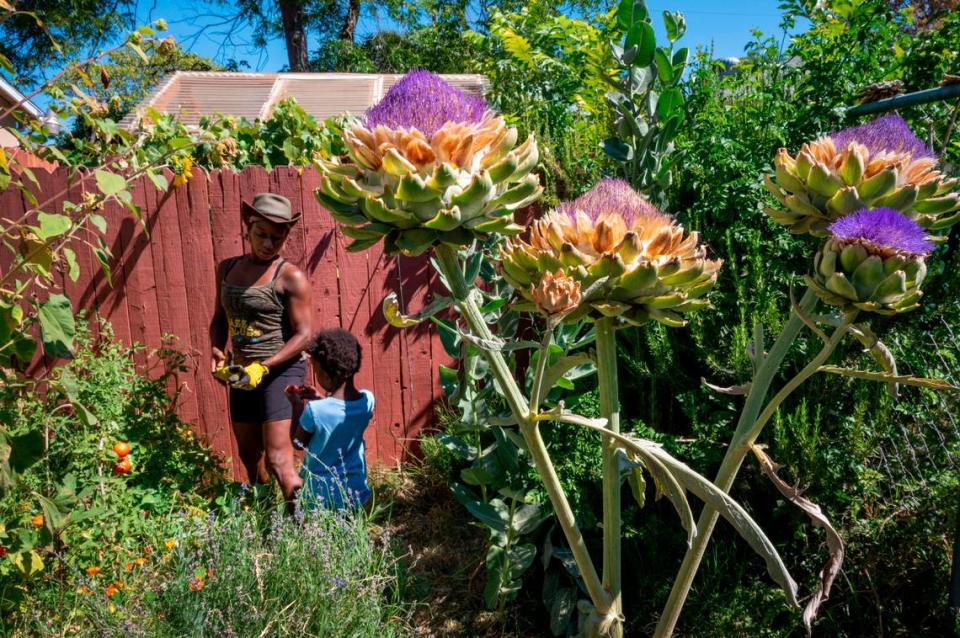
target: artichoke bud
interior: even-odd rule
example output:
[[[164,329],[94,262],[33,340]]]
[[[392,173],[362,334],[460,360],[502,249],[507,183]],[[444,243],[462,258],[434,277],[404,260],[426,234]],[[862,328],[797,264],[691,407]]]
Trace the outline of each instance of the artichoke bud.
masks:
[[[846,309],[856,308],[882,314],[894,314],[915,308],[922,293],[919,287],[926,273],[925,257],[932,249],[933,244],[928,240],[923,229],[906,215],[892,209],[859,210],[834,222],[828,229],[831,235],[823,244],[814,261],[813,275],[806,278],[809,286],[824,302]]]
[[[516,130],[488,109],[481,98],[469,97],[429,72],[413,71],[396,83],[378,104],[368,110],[362,121],[355,121],[345,127],[341,134],[348,153],[343,157],[315,162],[322,178],[317,198],[339,223],[361,226],[367,223],[391,226],[383,235],[387,253],[419,254],[435,244],[465,245],[496,233],[515,234],[521,230],[512,220],[512,210],[534,201],[542,191],[537,176],[531,172],[538,162],[537,143],[531,135],[518,147]]]
[[[715,281],[720,262],[708,260],[695,232],[685,237],[682,228],[640,196],[621,180],[603,180],[591,191],[573,202],[563,204],[530,226],[529,239],[510,238],[501,253],[505,277],[523,285],[514,286],[526,302],[536,302],[528,280],[538,286],[548,272],[555,279],[561,275],[579,283],[585,299],[579,308],[564,317],[564,321],[617,317],[625,323],[639,325],[652,318],[672,326],[684,324],[681,313],[692,312],[707,305],[699,297],[707,293]]]
[[[898,115],[888,115],[864,125],[836,132],[803,145],[794,159],[786,149],[778,149],[774,159],[774,179],[767,177],[763,183],[780,203],[780,208],[767,208],[766,213],[777,223],[787,226],[790,232],[826,236],[829,223],[862,208],[890,208],[906,213],[925,229],[939,231],[960,221],[960,215],[950,215],[960,209],[960,197],[954,191],[958,182],[939,173],[937,156],[911,132],[906,123]]]
[[[536,306],[541,312],[549,317],[560,316],[568,313],[576,308],[581,303],[581,283],[566,275],[560,270],[555,273],[545,272],[539,284],[530,286],[530,297]]]

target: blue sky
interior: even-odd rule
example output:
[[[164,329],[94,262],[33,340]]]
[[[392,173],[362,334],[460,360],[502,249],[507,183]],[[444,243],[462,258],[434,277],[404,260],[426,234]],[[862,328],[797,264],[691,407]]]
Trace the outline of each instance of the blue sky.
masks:
[[[231,25],[224,24],[224,15],[229,11],[203,0],[169,0],[165,3],[141,3],[140,17],[143,22],[162,17],[168,20],[171,32],[184,48],[222,62],[232,58],[248,62],[252,71],[278,71],[286,62],[286,54],[282,39],[278,38],[270,42],[266,48],[253,48],[250,30],[245,28],[233,29],[231,36],[232,44],[224,45],[225,35]],[[648,6],[659,32],[658,36],[663,37],[663,29],[659,17],[663,10],[681,11],[685,14],[688,29],[680,44],[692,48],[698,46],[713,47],[716,57],[740,56],[746,43],[751,40],[751,29],[758,29],[768,34],[779,34],[780,13],[775,0],[741,0],[737,2],[720,3],[715,0],[648,0]],[[383,23],[382,27],[389,28],[389,23]],[[158,7],[151,10],[151,4]]]

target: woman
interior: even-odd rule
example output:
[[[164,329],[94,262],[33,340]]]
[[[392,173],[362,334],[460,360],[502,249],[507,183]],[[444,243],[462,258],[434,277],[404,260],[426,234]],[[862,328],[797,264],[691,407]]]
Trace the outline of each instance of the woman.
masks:
[[[265,450],[267,468],[278,480],[284,497],[291,509],[296,492],[302,484],[295,467],[291,437],[292,409],[283,389],[289,384],[302,385],[307,367],[301,354],[311,339],[311,291],[307,278],[301,270],[279,256],[290,229],[301,216],[293,215],[288,198],[270,193],[258,193],[250,204],[243,202],[241,213],[250,248],[247,254],[226,259],[218,265],[216,305],[210,328],[213,375],[229,385],[231,418],[242,462],[252,483],[259,478],[258,466]],[[228,334],[230,339],[230,358],[225,354]]]

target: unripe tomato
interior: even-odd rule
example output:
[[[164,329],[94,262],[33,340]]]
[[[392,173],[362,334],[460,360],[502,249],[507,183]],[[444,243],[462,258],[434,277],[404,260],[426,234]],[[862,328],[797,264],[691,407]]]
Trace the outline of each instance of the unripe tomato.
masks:
[[[114,444],[112,449],[118,457],[118,458],[122,459],[128,455],[131,450],[129,444],[123,441],[119,441]]]
[[[127,474],[131,471],[132,467],[132,463],[129,458],[124,458],[113,466],[113,473],[116,475],[123,475]]]

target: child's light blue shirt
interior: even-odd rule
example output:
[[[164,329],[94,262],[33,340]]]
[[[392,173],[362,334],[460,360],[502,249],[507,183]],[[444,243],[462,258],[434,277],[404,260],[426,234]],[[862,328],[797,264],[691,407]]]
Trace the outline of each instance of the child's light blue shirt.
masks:
[[[304,488],[309,497],[321,499],[323,504],[328,507],[342,508],[347,500],[351,506],[359,506],[366,502],[371,493],[368,483],[364,451],[363,434],[372,417],[374,408],[374,396],[369,390],[361,390],[361,397],[355,400],[347,401],[331,397],[308,402],[300,418],[300,424],[311,436],[306,449],[304,468]]]

